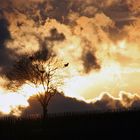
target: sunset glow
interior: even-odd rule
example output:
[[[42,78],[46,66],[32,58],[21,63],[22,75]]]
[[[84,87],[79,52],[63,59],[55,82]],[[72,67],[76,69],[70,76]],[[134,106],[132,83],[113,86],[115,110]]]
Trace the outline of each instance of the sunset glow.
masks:
[[[131,100],[139,100],[140,92],[140,38],[140,28],[139,7],[140,3],[135,0],[127,0],[123,2],[122,1],[110,0],[102,1],[100,5],[98,1],[86,0],[67,2],[61,7],[57,2],[50,1],[45,3],[44,1],[38,0],[30,0],[27,5],[22,1],[13,0],[16,2],[8,3],[2,2],[0,9],[4,9],[4,12],[0,13],[0,27],[4,30],[0,41],[0,62],[1,85],[0,88],[0,110],[1,114],[13,114],[17,116],[21,114],[23,108],[27,108],[29,105],[29,99],[34,96],[40,93],[43,94],[44,90],[42,85],[34,85],[25,82],[18,90],[14,92],[5,88],[4,84],[8,81],[8,77],[5,76],[5,72],[11,68],[13,64],[19,60],[23,56],[30,56],[29,58],[36,54],[38,60],[42,59],[45,56],[47,56],[49,51],[61,61],[61,68],[66,68],[57,72],[57,76],[60,75],[64,83],[56,89],[65,96],[75,98],[86,102],[87,103],[94,103],[105,98],[109,99],[120,100],[124,107],[130,107],[133,102],[126,103],[122,97],[122,91]],[[8,8],[13,9],[9,12]],[[41,52],[41,58],[38,52]],[[43,64],[47,66],[47,62]],[[44,7],[43,10],[39,7]],[[52,84],[55,84],[55,79]],[[47,85],[44,86],[47,90]],[[104,92],[107,96],[104,97]],[[11,3],[13,7],[11,8]]]

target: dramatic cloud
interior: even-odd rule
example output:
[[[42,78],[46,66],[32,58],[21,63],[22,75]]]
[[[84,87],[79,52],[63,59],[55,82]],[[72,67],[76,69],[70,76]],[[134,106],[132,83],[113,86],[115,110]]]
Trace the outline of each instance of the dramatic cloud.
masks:
[[[112,111],[110,110],[116,111],[128,109],[136,109],[140,107],[140,97],[136,95],[131,94],[126,92],[120,92],[119,97],[117,98],[112,97],[109,93],[104,93],[102,94],[97,98],[92,101],[88,101],[91,103],[87,103],[81,100],[81,101],[74,98],[72,98],[66,97],[60,94],[56,95],[53,100],[50,104],[48,109],[49,113],[55,113],[72,112],[97,111]],[[24,110],[23,115],[32,114],[39,114],[41,113],[41,109],[36,99],[34,97],[29,100],[29,102],[30,106]]]
[[[118,99],[114,99],[112,96],[116,96],[121,90],[128,91],[139,94],[140,70],[140,51],[139,47],[140,41],[139,39],[140,35],[140,19],[139,21],[140,13],[140,2],[137,0],[60,0],[62,1],[54,0],[29,0],[26,2],[23,0],[1,0],[0,9],[0,75],[12,65],[14,61],[19,60],[20,57],[29,55],[30,57],[35,56],[37,59],[46,60],[48,56],[49,52],[51,52],[66,63],[70,64],[66,74],[68,78],[66,80],[66,86],[61,88],[66,96],[78,98],[83,98],[86,100],[95,98],[102,92],[108,91],[112,95],[105,94],[101,96],[101,100],[94,103],[95,108],[124,108],[126,103],[128,106],[135,106],[139,105],[139,98],[137,97],[131,98],[130,96],[123,94]]]
[[[71,112],[75,112],[88,111],[93,110],[93,106],[92,104],[88,104],[83,101],[79,101],[73,98],[69,98],[64,96],[64,95],[59,94],[55,96],[50,104],[48,109],[49,113],[56,113]],[[42,112],[41,108],[36,99],[37,98],[32,98],[29,100],[30,106],[22,113],[25,114],[37,114]]]
[[[10,49],[9,49],[6,47],[7,41],[11,40],[11,35],[9,29],[9,24],[7,20],[3,18],[0,18],[0,68],[1,74],[6,67],[7,69],[8,64],[9,66],[11,62],[12,63],[13,59],[12,57],[14,56],[12,56],[14,53],[14,51]]]
[[[96,100],[94,103],[94,106],[96,109],[103,110],[101,109],[106,110],[110,110],[123,109],[127,108],[131,109],[134,108],[138,108],[139,106],[140,101],[140,97],[137,95],[121,91],[119,94],[119,97],[117,98],[112,97],[109,93],[104,93],[99,96],[97,100],[96,99],[93,100]]]

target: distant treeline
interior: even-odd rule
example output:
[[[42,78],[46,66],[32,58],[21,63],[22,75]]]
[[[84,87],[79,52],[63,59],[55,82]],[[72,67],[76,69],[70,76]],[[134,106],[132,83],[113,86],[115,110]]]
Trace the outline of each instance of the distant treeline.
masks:
[[[123,108],[125,109],[120,108],[122,109],[117,109],[111,110],[113,109],[107,110],[101,110],[91,111],[93,110],[89,111],[75,112],[69,112],[53,113],[49,113],[47,119],[50,120],[48,119],[53,119],[61,117],[63,118],[64,117],[68,117],[83,116],[93,116],[94,118],[94,115],[110,114],[119,113],[125,113],[129,112],[127,113],[139,112],[140,110],[140,108]],[[23,115],[19,117],[18,117],[11,115],[3,115],[0,117],[0,121],[15,121],[30,120],[38,120],[42,119],[42,115],[38,114],[25,114]]]

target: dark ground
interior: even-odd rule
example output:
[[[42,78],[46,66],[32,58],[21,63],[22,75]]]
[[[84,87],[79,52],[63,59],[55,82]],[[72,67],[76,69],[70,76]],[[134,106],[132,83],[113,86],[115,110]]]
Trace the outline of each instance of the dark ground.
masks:
[[[76,139],[80,140],[83,139],[87,140],[110,139],[115,140],[113,139],[124,140],[130,139],[135,140],[135,139],[140,140],[140,111],[136,110],[134,111],[130,110],[132,111],[111,112],[101,113],[90,112],[82,113],[72,113],[58,114],[50,115],[48,119],[44,122],[39,118],[35,117],[27,118],[23,118],[5,117],[0,119],[0,136],[1,134],[0,140],[30,140],[34,139],[43,140],[51,140],[55,139],[59,140],[63,139],[65,140],[69,139],[71,140]]]

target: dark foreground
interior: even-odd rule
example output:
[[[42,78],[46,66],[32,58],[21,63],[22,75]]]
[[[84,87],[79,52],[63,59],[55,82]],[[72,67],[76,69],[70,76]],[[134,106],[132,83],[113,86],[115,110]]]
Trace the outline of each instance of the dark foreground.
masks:
[[[71,140],[75,139],[79,140],[84,139],[86,140],[91,139],[95,140],[100,138],[105,139],[114,139],[123,140],[130,139],[135,140],[135,139],[139,140],[140,138],[140,111],[121,111],[123,112],[119,112],[97,113],[82,113],[72,114],[72,113],[60,115],[52,115],[44,122],[39,118],[35,117],[27,118],[14,118],[10,117],[6,118],[1,118],[0,121],[0,140],[36,140],[34,139],[43,140],[51,140],[55,139],[57,140],[66,139],[64,140],[71,139]]]

